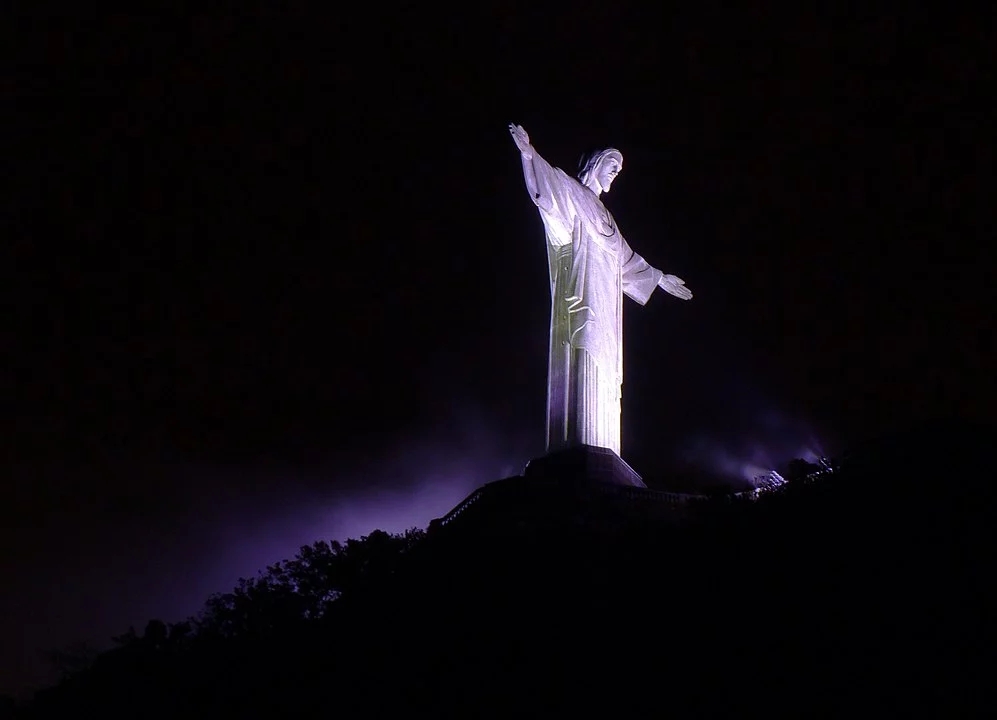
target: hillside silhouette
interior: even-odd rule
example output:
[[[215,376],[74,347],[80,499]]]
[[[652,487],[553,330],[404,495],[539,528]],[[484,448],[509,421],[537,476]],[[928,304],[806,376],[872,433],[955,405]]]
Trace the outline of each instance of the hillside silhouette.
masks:
[[[117,637],[116,647],[73,669],[24,708],[0,707],[0,716],[40,718],[118,714],[140,717],[375,717],[400,711],[450,717],[488,717],[607,712],[622,716],[672,712],[742,713],[753,708],[815,714],[937,709],[979,709],[989,701],[992,545],[989,457],[995,436],[990,429],[945,423],[868,443],[843,456],[834,472],[796,477],[779,489],[754,497],[717,495],[691,503],[674,523],[598,500],[545,505],[534,513],[503,514],[394,535],[379,532],[343,543],[318,542],[207,602],[201,616],[173,625],[153,619],[144,630]]]

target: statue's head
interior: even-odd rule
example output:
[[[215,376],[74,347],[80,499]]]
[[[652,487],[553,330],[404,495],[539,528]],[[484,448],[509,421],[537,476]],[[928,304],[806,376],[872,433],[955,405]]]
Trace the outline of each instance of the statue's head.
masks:
[[[583,158],[578,176],[580,182],[591,189],[598,195],[602,192],[608,192],[613,181],[623,166],[623,157],[621,152],[614,148],[606,148],[594,152]]]

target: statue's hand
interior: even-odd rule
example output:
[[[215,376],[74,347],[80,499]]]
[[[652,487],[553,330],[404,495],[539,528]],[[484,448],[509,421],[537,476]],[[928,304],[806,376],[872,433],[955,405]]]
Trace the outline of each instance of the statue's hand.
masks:
[[[524,158],[529,159],[533,157],[533,151],[528,134],[522,126],[511,123],[508,127],[514,141]]]
[[[685,286],[684,280],[673,275],[663,275],[658,283],[659,287],[670,294],[681,299],[686,300],[693,298],[692,292]]]

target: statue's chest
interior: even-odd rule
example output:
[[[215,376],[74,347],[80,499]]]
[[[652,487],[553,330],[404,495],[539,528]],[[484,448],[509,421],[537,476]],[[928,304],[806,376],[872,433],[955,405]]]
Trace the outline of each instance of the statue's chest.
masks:
[[[586,224],[589,236],[600,248],[615,254],[619,251],[620,236],[614,219],[609,211],[600,205],[588,208]]]
[[[576,232],[580,231],[586,238],[587,242],[606,252],[617,255],[620,250],[622,239],[612,214],[592,192],[585,188],[583,192],[573,197],[574,203],[573,212],[575,216]]]

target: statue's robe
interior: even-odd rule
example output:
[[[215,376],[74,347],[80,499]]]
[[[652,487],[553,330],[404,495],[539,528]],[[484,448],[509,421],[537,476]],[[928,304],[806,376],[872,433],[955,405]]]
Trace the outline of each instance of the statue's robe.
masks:
[[[621,399],[623,375],[622,342],[622,295],[626,295],[642,305],[649,299],[662,275],[629,247],[598,195],[575,179],[534,154],[532,161],[538,192],[532,199],[540,211],[546,231],[552,304],[548,373],[547,416],[547,452],[551,452],[583,444],[607,448],[621,454]]]

